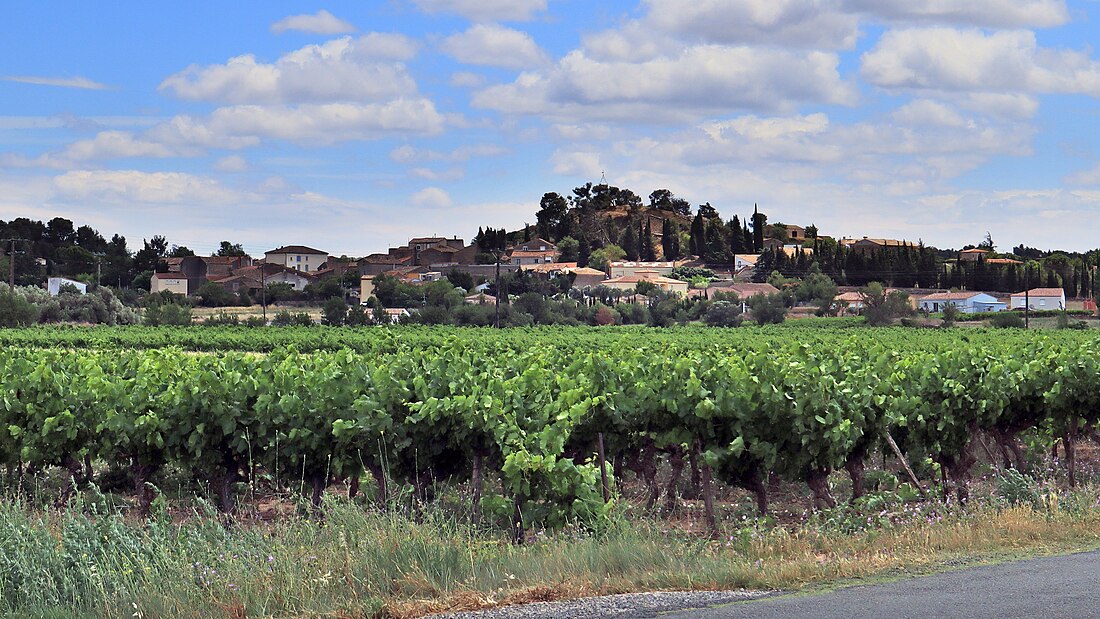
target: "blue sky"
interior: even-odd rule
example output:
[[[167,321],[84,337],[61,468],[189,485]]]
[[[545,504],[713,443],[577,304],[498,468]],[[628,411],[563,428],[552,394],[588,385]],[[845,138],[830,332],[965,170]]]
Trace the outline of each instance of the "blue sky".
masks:
[[[4,8],[0,28],[0,219],[66,217],[139,242],[157,233],[205,254],[227,238],[256,253],[284,244],[308,244],[337,254],[364,255],[428,233],[471,237],[479,226],[514,227],[533,221],[541,195],[606,178],[641,195],[666,187],[695,204],[709,202],[727,217],[749,213],[756,202],[772,221],[817,225],[825,235],[900,237],[949,248],[982,241],[987,231],[1004,251],[1017,244],[1083,250],[1100,246],[1096,233],[1100,204],[1100,59],[1094,51],[1100,3],[1088,0],[653,0],[592,3],[578,0],[380,0],[372,2],[195,2],[167,7],[134,2],[46,3]]]

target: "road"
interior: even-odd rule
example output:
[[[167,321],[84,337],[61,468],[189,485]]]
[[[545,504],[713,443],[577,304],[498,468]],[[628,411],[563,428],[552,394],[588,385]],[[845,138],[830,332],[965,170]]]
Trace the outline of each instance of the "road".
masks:
[[[800,617],[812,617],[816,619],[845,619],[857,617],[894,618],[931,618],[1004,619],[1008,618],[1081,619],[1100,616],[1100,551],[976,567],[882,584],[850,587],[819,594],[777,596],[712,608],[661,614],[661,619],[770,619]]]

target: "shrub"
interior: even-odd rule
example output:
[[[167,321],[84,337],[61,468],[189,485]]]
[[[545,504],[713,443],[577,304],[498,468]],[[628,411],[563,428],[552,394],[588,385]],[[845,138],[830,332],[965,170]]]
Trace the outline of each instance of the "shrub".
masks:
[[[956,306],[952,303],[948,303],[944,308],[942,315],[943,315],[943,326],[953,326],[958,318],[960,312]]]
[[[743,320],[742,312],[742,308],[739,303],[722,300],[711,302],[703,319],[708,326],[715,327],[735,327],[740,326]]]
[[[348,312],[348,306],[342,297],[331,297],[323,303],[322,316],[322,324],[333,326],[341,326],[345,324]]]
[[[192,308],[174,303],[163,303],[165,304],[153,305],[147,308],[144,313],[143,324],[147,326],[167,326],[171,325],[180,326],[192,325]]]
[[[598,326],[606,326],[615,324],[616,320],[613,311],[606,306],[601,304],[596,310],[593,317],[594,324]]]
[[[780,293],[767,295],[757,294],[747,300],[752,318],[760,325],[769,324],[781,324],[786,318],[787,308],[784,296]]]
[[[39,318],[40,311],[38,306],[29,302],[17,293],[9,291],[0,293],[0,327],[20,327],[36,323]]]
[[[277,313],[271,322],[272,326],[313,326],[315,323],[308,313],[299,313],[291,314],[288,310],[284,310]]]
[[[1025,320],[1016,312],[999,312],[990,319],[990,325],[995,328],[1025,328]]]

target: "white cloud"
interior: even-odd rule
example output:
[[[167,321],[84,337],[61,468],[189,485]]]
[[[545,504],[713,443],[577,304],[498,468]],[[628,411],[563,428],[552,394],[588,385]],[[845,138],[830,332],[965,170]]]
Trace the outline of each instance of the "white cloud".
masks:
[[[430,135],[440,133],[444,127],[444,120],[430,100],[418,98],[396,100],[384,103],[362,105],[349,103],[307,104],[296,106],[254,106],[248,105],[219,108],[201,125],[212,134],[237,138],[271,138],[309,144],[328,144],[345,141],[376,139],[388,134],[415,134]]]
[[[1100,97],[1100,64],[1090,59],[1087,53],[1041,48],[1037,44],[1035,34],[1029,31],[1002,31],[987,33],[980,30],[961,30],[949,28],[925,28],[887,31],[873,49],[862,56],[861,76],[872,84],[890,89],[900,89],[1023,93],[1033,95],[1037,93],[1077,93]]]
[[[326,10],[320,10],[316,13],[311,15],[306,14],[290,16],[272,24],[271,31],[278,34],[291,30],[324,35],[342,34],[355,32],[356,28],[349,23],[336,17]]]
[[[79,162],[113,159],[142,157],[153,158],[163,158],[173,156],[176,152],[162,144],[135,138],[131,133],[119,131],[104,131],[97,134],[93,139],[74,142],[64,149],[60,155],[62,159]]]
[[[1094,186],[1100,186],[1100,162],[1090,168],[1073,173],[1065,177],[1064,182],[1071,185]]]
[[[437,187],[429,187],[415,193],[411,198],[411,202],[418,207],[431,208],[445,208],[450,206],[454,203],[448,193],[442,189]]]
[[[147,204],[229,205],[241,201],[242,193],[229,189],[214,179],[177,172],[160,172],[152,173],[130,170],[107,171],[76,170],[57,176],[52,183],[60,196],[71,199],[102,201],[111,203],[130,204],[136,203]]]
[[[692,119],[706,114],[727,113],[732,110],[787,110],[799,103],[851,104],[856,96],[853,86],[841,80],[837,68],[839,60],[835,54],[820,52],[797,52],[779,49],[705,45],[685,48],[676,55],[639,62],[599,61],[580,51],[572,51],[552,69],[544,73],[524,73],[512,84],[491,87],[474,94],[473,105],[510,113],[539,115],[566,122],[584,119],[655,121]]]
[[[409,145],[400,146],[391,151],[390,159],[398,163],[406,164],[429,161],[440,161],[463,162],[476,158],[500,156],[509,153],[508,149],[502,146],[488,143],[482,143],[461,146],[449,152],[444,152],[428,149],[418,149]]]
[[[188,100],[236,103],[289,103],[343,101],[377,101],[416,93],[416,85],[403,64],[397,61],[410,59],[416,52],[416,44],[403,35],[372,33],[359,38],[343,37],[318,45],[310,45],[285,55],[272,64],[261,63],[251,54],[234,57],[225,64],[202,67],[194,65],[165,79],[157,89]]]
[[[214,165],[215,170],[223,172],[232,173],[244,172],[249,170],[249,164],[244,158],[238,155],[233,155],[219,158]]]
[[[72,77],[68,78],[33,76],[2,76],[0,80],[28,84],[92,90],[105,90],[110,89],[110,86],[94,81],[84,77]]]
[[[856,15],[843,13],[835,0],[645,0],[649,12],[643,20],[646,32],[652,33],[654,29],[687,39],[726,44],[738,44],[745,43],[825,49],[848,49],[855,45],[858,35],[858,19]]]
[[[588,151],[572,151],[558,150],[553,153],[550,160],[553,166],[553,172],[559,175],[586,178],[598,178],[603,172],[600,153]]]
[[[497,21],[526,21],[532,19],[536,13],[544,12],[547,7],[547,0],[411,0],[419,9],[430,14],[444,13],[457,14],[470,20],[478,22]]]
[[[942,103],[925,99],[917,99],[905,105],[894,112],[893,117],[901,123],[911,125],[928,125],[959,128],[967,126],[967,122],[957,111]]]
[[[451,77],[450,83],[453,87],[460,88],[475,88],[483,86],[486,81],[485,76],[475,73],[462,71],[464,72],[455,72]]]
[[[1069,14],[1064,0],[846,0],[846,8],[866,13],[873,17],[895,22],[919,22],[939,24],[953,24],[992,27],[1051,27],[1061,25],[1069,21]]]
[[[495,24],[478,24],[461,33],[450,36],[443,41],[440,47],[445,53],[466,64],[504,67],[509,68],[525,68],[539,65],[547,61],[547,56],[528,33]]]

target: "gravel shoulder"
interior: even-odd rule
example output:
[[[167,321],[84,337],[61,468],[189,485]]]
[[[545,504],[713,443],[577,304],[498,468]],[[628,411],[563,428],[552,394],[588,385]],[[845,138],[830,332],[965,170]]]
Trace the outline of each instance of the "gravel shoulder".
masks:
[[[652,618],[666,613],[691,609],[705,609],[758,598],[769,594],[763,592],[741,591],[692,591],[688,592],[656,592],[623,594],[555,602],[543,602],[503,607],[481,611],[431,615],[438,619],[582,619],[601,618],[634,619]]]

